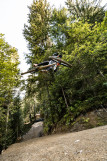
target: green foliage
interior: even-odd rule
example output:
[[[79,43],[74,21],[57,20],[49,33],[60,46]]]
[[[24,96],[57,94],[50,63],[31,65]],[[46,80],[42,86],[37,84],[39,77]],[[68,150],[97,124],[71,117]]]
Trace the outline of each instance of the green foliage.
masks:
[[[17,88],[18,87],[20,82],[19,79],[19,70],[18,68],[19,62],[18,58],[19,59],[17,51],[14,47],[11,47],[6,41],[5,43],[4,35],[2,34],[0,34],[0,153],[2,149],[5,148],[13,142],[18,136],[19,131],[17,131],[17,135],[13,133],[15,133],[16,127],[19,126],[20,122],[20,119],[16,121],[16,116],[13,119],[13,115],[19,115],[17,116],[18,118],[20,114],[19,110],[20,107],[19,102],[21,101],[18,101],[18,103],[14,104],[15,98],[15,88]],[[12,125],[16,123],[17,123],[17,126],[15,124],[14,128],[13,129]]]
[[[64,46],[66,42],[66,31],[68,28],[70,22],[68,21],[70,21],[68,17],[67,16],[67,9],[65,8],[61,8],[63,9],[60,9],[56,10],[58,9],[53,9],[52,15],[50,20],[51,24],[50,32],[52,41],[53,41],[53,45],[56,45],[56,47],[55,47],[59,53],[62,49],[63,51]]]
[[[95,22],[99,22],[100,23],[102,22],[105,15],[105,11],[106,3],[102,8],[101,4],[101,0],[76,0],[77,1],[71,0],[67,0],[66,3],[68,7],[68,11],[69,10],[71,15],[74,20],[77,19],[81,20],[85,23],[86,22],[93,24],[95,24]]]
[[[32,2],[34,3],[29,7],[30,13],[28,19],[29,25],[25,25],[24,28],[24,36],[28,42],[28,47],[31,52],[30,54],[26,55],[28,63],[32,66],[32,63],[39,62],[43,61],[43,60],[45,56],[45,50],[49,47],[50,41],[48,36],[49,24],[50,13],[49,3],[48,5],[47,0],[37,0]]]

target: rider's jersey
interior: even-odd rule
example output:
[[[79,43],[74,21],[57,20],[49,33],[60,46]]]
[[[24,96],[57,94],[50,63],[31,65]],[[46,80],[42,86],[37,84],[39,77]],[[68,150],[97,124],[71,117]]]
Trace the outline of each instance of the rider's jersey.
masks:
[[[62,63],[56,60],[51,60],[49,61],[45,61],[41,63],[38,64],[38,66],[45,65],[49,65],[54,64],[54,65],[46,68],[47,71],[48,69],[48,71],[52,69],[54,71],[56,71],[58,67],[58,66]],[[58,58],[58,56],[53,56],[54,58]]]
[[[56,63],[54,64],[56,65],[51,66],[50,69],[53,69],[55,72],[57,69],[57,68],[60,64],[57,60],[57,62],[54,60],[50,60],[49,63],[49,65],[52,64]],[[52,57],[58,58],[58,56],[54,56]]]

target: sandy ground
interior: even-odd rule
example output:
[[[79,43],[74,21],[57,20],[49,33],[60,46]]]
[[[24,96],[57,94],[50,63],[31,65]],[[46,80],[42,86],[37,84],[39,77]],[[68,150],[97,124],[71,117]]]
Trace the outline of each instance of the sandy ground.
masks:
[[[0,161],[107,161],[107,126],[103,126],[91,129],[73,133],[60,134],[47,136],[42,137],[29,140],[21,143],[17,143],[10,146],[0,157]]]

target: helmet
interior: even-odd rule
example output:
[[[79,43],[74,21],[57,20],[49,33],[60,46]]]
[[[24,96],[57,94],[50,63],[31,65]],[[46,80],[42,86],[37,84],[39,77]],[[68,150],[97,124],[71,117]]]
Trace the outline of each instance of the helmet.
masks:
[[[62,58],[62,55],[59,55],[60,58]]]

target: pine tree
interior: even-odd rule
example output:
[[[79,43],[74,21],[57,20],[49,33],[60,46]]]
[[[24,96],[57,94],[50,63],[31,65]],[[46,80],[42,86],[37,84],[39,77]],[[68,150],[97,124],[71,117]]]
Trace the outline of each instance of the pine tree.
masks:
[[[75,0],[77,1],[71,0],[67,0],[66,3],[68,7],[68,11],[69,10],[71,15],[73,19],[76,19],[83,20],[83,22],[87,22],[90,23],[95,24],[95,22],[102,22],[105,15],[105,9],[106,5],[103,6],[103,7],[99,4],[101,4],[101,0]]]
[[[33,63],[38,63],[44,60],[45,52],[48,47],[49,37],[48,38],[49,26],[50,12],[49,3],[48,5],[47,0],[35,0],[37,1],[33,1],[33,3],[29,8],[30,11],[28,19],[28,25],[25,25],[24,28],[24,36],[25,38],[28,42],[28,47],[30,51],[31,52],[27,55],[26,55],[28,63],[32,66]]]

